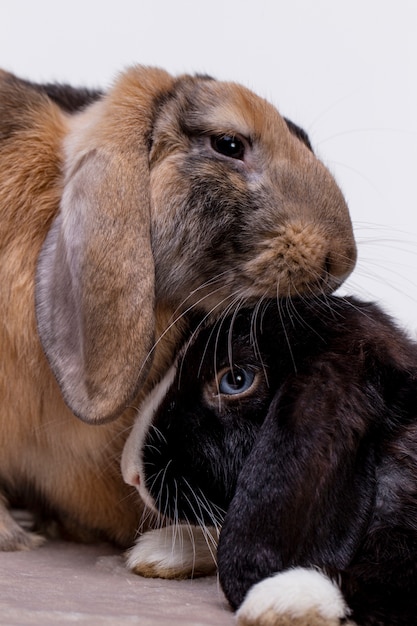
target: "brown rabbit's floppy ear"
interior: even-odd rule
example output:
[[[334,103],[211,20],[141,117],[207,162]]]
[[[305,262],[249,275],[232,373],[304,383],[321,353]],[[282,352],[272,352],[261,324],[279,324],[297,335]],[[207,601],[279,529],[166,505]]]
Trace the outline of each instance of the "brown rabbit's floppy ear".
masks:
[[[374,498],[374,469],[373,450],[368,441],[357,436],[362,426],[361,415],[366,408],[366,402],[360,398],[361,390],[352,387],[344,398],[339,385],[335,392],[340,398],[324,393],[323,388],[313,377],[310,382],[298,389],[298,398],[291,393],[279,392],[273,402],[254,446],[241,471],[236,490],[221,531],[218,549],[219,579],[226,597],[234,610],[240,606],[250,588],[261,580],[290,567],[299,566],[327,566],[333,569],[340,568],[352,557],[368,521],[368,514]],[[346,412],[348,406],[352,413],[352,424],[348,423]]]
[[[150,237],[150,204],[148,146],[157,100],[172,88],[173,79],[162,70],[137,67],[124,73],[108,95],[74,119],[66,144],[66,178],[59,212],[44,243],[38,263],[36,287],[36,307],[39,333],[44,350],[67,403],[76,415],[87,422],[100,422],[116,418],[134,396],[150,365],[146,358],[152,345],[154,328],[154,270]]]

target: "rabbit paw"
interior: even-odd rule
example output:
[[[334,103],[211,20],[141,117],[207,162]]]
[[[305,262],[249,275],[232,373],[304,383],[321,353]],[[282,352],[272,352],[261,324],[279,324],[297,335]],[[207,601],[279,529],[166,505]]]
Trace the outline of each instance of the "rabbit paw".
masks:
[[[15,530],[16,531],[4,533],[0,531],[0,551],[14,551],[31,550],[37,548],[43,544],[46,539],[42,536],[19,528]]]
[[[179,579],[210,575],[216,572],[216,563],[215,559],[217,543],[217,532],[212,529],[178,525],[147,532],[140,537],[135,545],[127,554],[127,565],[134,573],[146,577],[151,577]]]
[[[0,551],[17,551],[34,549],[40,546],[45,540],[41,535],[25,530],[17,523],[7,509],[2,498],[0,498]]]
[[[337,585],[321,572],[312,569],[294,568],[266,579],[252,587],[236,614],[238,626],[336,626],[345,625],[356,626],[351,622],[347,622],[346,618],[350,612]]]

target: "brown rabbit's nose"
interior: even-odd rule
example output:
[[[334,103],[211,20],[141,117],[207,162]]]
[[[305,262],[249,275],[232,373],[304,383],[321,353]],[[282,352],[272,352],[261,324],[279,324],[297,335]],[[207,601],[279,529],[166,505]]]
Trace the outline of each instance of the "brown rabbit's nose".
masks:
[[[324,279],[329,279],[333,281],[337,281],[340,285],[344,281],[351,273],[356,261],[356,247],[350,246],[343,255],[333,251],[328,253],[324,262]]]
[[[356,251],[353,240],[340,234],[326,232],[320,225],[301,220],[289,224],[277,230],[264,233],[259,243],[259,253],[245,264],[245,272],[252,284],[256,286],[261,296],[276,297],[277,293],[284,296],[326,291],[332,291],[338,287],[353,269],[356,259]]]

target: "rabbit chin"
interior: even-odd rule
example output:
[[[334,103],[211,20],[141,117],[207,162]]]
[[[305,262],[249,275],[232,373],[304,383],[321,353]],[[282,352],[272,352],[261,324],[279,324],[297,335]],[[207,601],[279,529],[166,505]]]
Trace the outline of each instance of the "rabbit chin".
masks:
[[[177,363],[175,362],[168,371],[167,373],[149,394],[140,409],[140,419],[136,419],[133,427],[124,447],[121,462],[121,468],[124,481],[138,490],[139,494],[146,506],[155,512],[158,512],[155,502],[145,486],[145,475],[143,467],[143,457],[142,448],[147,434],[152,422],[154,416],[172,383],[175,377],[177,368]]]

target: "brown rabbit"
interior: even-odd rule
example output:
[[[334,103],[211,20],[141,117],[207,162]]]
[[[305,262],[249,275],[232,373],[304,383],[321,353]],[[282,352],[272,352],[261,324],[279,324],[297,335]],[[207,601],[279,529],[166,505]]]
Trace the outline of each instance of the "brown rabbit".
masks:
[[[0,510],[0,550],[35,546],[39,539],[18,527],[6,509],[7,500],[38,508],[54,516],[73,537],[101,536],[127,546],[133,539],[142,510],[134,491],[123,484],[118,467],[121,449],[130,428],[139,397],[168,369],[181,332],[184,314],[191,307],[215,316],[239,303],[254,303],[261,298],[334,290],[351,271],[355,262],[355,246],[347,206],[332,176],[313,153],[304,132],[283,117],[270,104],[239,85],[197,76],[172,77],[162,70],[137,66],[125,71],[105,94],[51,85],[34,85],[0,71],[0,447],[0,487],[4,497]],[[108,421],[96,429],[90,425]]]

